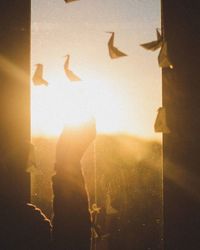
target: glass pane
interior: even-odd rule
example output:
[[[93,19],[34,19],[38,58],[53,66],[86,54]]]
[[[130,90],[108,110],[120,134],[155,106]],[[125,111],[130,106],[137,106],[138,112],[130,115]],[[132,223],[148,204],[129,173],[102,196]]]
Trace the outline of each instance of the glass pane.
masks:
[[[158,108],[162,105],[161,82],[161,73],[157,59],[158,52],[153,52],[143,49],[140,44],[156,40],[156,28],[160,28],[160,1],[132,0],[123,1],[117,0],[82,0],[69,2],[53,0],[46,1],[32,0],[32,76],[38,68],[39,78],[32,80],[31,100],[32,141],[35,146],[35,156],[34,163],[31,169],[32,189],[32,202],[42,209],[48,217],[52,219],[52,192],[51,177],[55,174],[56,151],[56,143],[65,125],[77,126],[95,117],[97,133],[96,140],[89,147],[81,160],[88,192],[91,213],[95,224],[92,237],[92,249],[106,250],[115,249],[127,250],[138,249],[162,249],[162,183],[161,134],[153,131]],[[109,53],[108,42],[112,34],[109,32],[114,32],[114,46],[127,55],[112,59]],[[65,63],[69,55],[69,66]],[[116,57],[116,50],[110,54]],[[43,75],[41,75],[41,64],[43,65]]]

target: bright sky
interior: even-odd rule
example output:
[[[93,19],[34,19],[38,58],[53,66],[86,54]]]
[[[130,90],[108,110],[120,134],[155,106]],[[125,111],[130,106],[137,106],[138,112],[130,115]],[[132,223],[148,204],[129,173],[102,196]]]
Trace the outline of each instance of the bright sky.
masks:
[[[124,132],[150,138],[159,138],[160,135],[155,133],[153,127],[158,108],[161,104],[161,72],[157,62],[157,52],[148,52],[138,45],[156,39],[155,29],[160,27],[160,0],[81,0],[66,4],[63,0],[32,0],[32,73],[35,68],[34,64],[41,62],[44,66],[44,78],[49,81],[49,86],[32,86],[32,134],[57,135],[63,127],[64,123],[78,119],[86,119],[92,114],[96,119],[98,132]],[[109,58],[107,45],[110,35],[104,31],[115,31],[115,46],[129,56],[113,60]],[[71,55],[70,68],[83,80],[78,83],[72,83],[66,78],[63,68],[66,53]]]

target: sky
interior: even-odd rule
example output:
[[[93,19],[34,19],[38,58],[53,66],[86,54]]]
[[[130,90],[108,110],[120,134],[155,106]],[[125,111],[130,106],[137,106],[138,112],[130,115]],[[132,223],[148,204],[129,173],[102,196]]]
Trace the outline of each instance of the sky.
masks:
[[[160,0],[79,0],[67,4],[62,0],[32,0],[32,75],[35,69],[35,64],[40,63],[44,64],[44,77],[49,83],[48,87],[44,86],[32,86],[32,134],[51,135],[58,135],[66,122],[78,120],[87,120],[90,116],[94,116],[96,120],[97,131],[107,133],[128,133],[147,138],[159,139],[161,135],[154,132],[154,122],[157,114],[157,110],[161,105],[161,70],[158,65],[157,58],[158,52],[149,52],[142,48],[139,44],[154,40],[156,36],[156,28],[160,28]],[[115,31],[115,46],[129,56],[113,60],[109,57],[107,45],[110,35],[105,31]],[[70,54],[70,68],[83,80],[75,83],[68,80],[63,69],[66,54]]]

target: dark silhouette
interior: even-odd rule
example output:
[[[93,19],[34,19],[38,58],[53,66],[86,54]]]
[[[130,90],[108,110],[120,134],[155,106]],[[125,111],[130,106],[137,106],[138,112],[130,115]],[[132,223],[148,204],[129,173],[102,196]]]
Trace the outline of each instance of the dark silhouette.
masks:
[[[5,250],[39,250],[37,249],[46,250],[50,250],[51,230],[51,226],[49,221],[46,217],[41,211],[41,210],[37,208],[31,204],[15,204],[7,203],[6,205],[4,201],[5,206],[2,205],[0,211],[0,249]]]
[[[14,170],[9,168],[8,162],[2,156],[1,159],[0,191],[0,249],[5,250],[39,250],[37,249],[45,250],[50,250],[51,232],[51,226],[50,222],[42,212],[35,206],[26,202],[23,195],[25,193],[17,186],[18,182],[16,181],[17,175]]]
[[[66,250],[90,250],[91,232],[91,222],[88,201],[88,197],[82,172],[80,161],[84,153],[88,146],[95,137],[96,133],[94,122],[90,122],[79,127],[75,128],[66,127],[58,140],[56,151],[56,162],[55,169],[57,174],[52,177],[54,195],[53,204],[54,215],[53,222],[53,249]]]
[[[10,171],[2,161],[2,174],[0,178],[0,249],[5,250],[48,250],[52,249],[61,250],[89,250],[91,237],[91,223],[88,202],[88,198],[85,186],[84,179],[81,169],[80,161],[84,153],[91,141],[95,138],[96,132],[94,123],[89,122],[78,128],[65,128],[57,143],[56,158],[56,175],[52,178],[54,195],[53,206],[54,211],[53,226],[54,226],[52,231],[50,222],[44,214],[36,206],[21,201],[24,199],[19,199],[20,194],[18,189],[10,176]]]

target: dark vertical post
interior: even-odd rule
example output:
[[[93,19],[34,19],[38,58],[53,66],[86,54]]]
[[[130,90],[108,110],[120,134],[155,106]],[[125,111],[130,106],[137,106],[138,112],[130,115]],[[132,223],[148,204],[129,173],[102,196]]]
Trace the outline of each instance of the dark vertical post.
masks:
[[[26,167],[28,152],[30,137],[30,81],[29,77],[30,63],[30,16],[31,0],[1,0],[0,3],[0,198],[1,196],[0,203],[5,201],[12,202],[28,202],[30,199],[30,177],[28,173],[26,173]]]
[[[163,19],[166,39],[168,43],[169,55],[174,66],[174,69],[163,69],[163,106],[166,108],[168,123],[172,133],[164,135],[163,140],[164,174],[163,184],[164,192],[164,250],[195,250],[200,249],[200,130],[200,33],[200,5],[199,0],[163,0]]]

